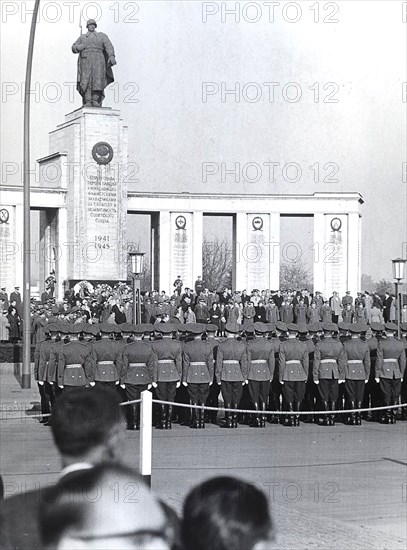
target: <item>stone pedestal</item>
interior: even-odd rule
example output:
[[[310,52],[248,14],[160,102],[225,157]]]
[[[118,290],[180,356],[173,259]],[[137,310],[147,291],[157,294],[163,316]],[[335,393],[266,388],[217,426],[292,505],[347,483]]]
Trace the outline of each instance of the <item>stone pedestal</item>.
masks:
[[[66,202],[67,218],[66,242],[58,244],[61,257],[66,264],[68,280],[125,280],[127,276],[126,224],[127,202],[127,187],[126,183],[128,150],[127,141],[127,129],[120,116],[120,111],[107,108],[82,108],[66,115],[64,123],[58,126],[56,130],[50,133],[50,157],[40,160],[41,185],[48,186],[48,181],[44,175],[50,173],[49,164],[61,165],[59,186],[67,189],[67,198]]]

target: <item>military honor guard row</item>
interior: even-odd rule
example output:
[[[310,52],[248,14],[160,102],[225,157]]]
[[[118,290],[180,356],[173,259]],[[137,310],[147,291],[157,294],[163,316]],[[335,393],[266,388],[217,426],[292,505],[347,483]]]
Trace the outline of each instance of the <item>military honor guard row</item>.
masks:
[[[42,414],[49,413],[58,393],[96,385],[113,386],[122,394],[123,400],[133,401],[139,399],[142,391],[151,390],[160,403],[156,410],[156,426],[162,429],[170,429],[174,419],[193,428],[204,428],[206,420],[217,424],[218,411],[204,411],[205,404],[218,408],[221,393],[225,410],[224,427],[236,428],[239,422],[246,422],[255,427],[264,427],[267,421],[298,427],[301,418],[308,422],[316,421],[325,425],[333,425],[340,415],[349,424],[360,425],[362,416],[358,409],[381,406],[388,407],[406,401],[405,372],[406,368],[407,326],[402,325],[403,339],[396,339],[397,325],[391,323],[370,325],[372,337],[366,338],[367,325],[333,323],[301,325],[279,321],[275,324],[259,323],[244,326],[233,323],[226,323],[226,338],[215,337],[217,326],[196,323],[177,325],[168,323],[132,325],[48,323],[44,324],[45,339],[35,347],[35,374],[41,397]],[[386,423],[395,423],[398,409],[386,409],[377,414],[374,410],[368,418]],[[126,406],[129,429],[138,429],[140,422],[138,404]],[[269,415],[268,411],[280,411],[282,406],[285,416]],[[252,413],[245,415],[238,414],[238,409],[249,409]],[[344,407],[352,412],[347,415],[337,414]],[[183,408],[173,406],[174,402],[189,405]],[[300,411],[311,411],[308,416],[300,415]]]

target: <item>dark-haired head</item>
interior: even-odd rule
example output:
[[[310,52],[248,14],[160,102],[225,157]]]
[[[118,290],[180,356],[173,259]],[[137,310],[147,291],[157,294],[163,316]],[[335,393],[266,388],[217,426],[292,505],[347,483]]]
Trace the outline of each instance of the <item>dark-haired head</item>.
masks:
[[[182,540],[185,550],[256,550],[266,548],[265,544],[269,544],[273,537],[273,527],[268,502],[265,494],[253,485],[237,478],[229,477],[217,477],[204,482],[196,487],[189,493],[184,502],[182,526]]]

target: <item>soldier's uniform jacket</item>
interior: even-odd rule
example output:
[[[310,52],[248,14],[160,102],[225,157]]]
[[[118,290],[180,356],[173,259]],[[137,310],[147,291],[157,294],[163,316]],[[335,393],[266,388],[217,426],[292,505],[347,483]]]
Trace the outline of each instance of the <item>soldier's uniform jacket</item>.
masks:
[[[275,367],[275,359],[274,355],[275,353],[273,343],[264,338],[257,338],[247,342],[248,380],[265,381],[271,381],[273,378]]]
[[[37,342],[34,353],[34,376],[36,381],[40,380],[39,377],[39,367],[40,353],[41,347],[45,340],[44,340]]]
[[[242,342],[237,341],[235,338],[228,338],[219,344],[216,360],[216,379],[219,384],[221,381],[230,382],[241,382],[247,379],[247,362],[246,345]]]
[[[301,305],[299,304],[295,306],[295,312],[294,310],[295,315],[296,323],[303,323],[305,324],[307,320],[307,311],[308,309],[306,305]]]
[[[154,354],[154,369],[153,376],[154,382],[177,382],[181,380],[182,372],[182,350],[181,345],[179,342],[166,338],[162,338],[164,339],[153,342],[152,347]]]
[[[155,360],[151,345],[141,340],[137,340],[126,345],[123,351],[123,366],[120,383],[136,385],[147,385],[152,383],[154,370]]]
[[[93,379],[92,358],[89,348],[86,343],[75,340],[66,344],[62,345],[59,355],[57,374],[58,385],[77,386],[84,386],[94,381]]]
[[[306,381],[308,377],[309,365],[309,357],[307,345],[303,342],[294,339],[290,339],[280,343],[279,362],[279,378],[280,382],[285,381]]]
[[[213,381],[214,371],[213,346],[209,342],[200,340],[193,340],[193,341],[185,343],[183,354],[183,361],[182,380],[183,382],[199,384],[204,383],[209,383]]]
[[[293,305],[291,304],[288,304],[281,306],[279,313],[281,321],[285,323],[292,323],[294,319],[294,314]]]
[[[325,336],[325,338],[316,344],[314,353],[313,366],[313,377],[314,381],[321,379],[344,379],[345,375],[346,357],[344,348],[341,342],[330,337]]]
[[[397,379],[404,378],[406,366],[406,357],[404,345],[401,341],[393,337],[381,340],[378,343],[376,365],[376,378]]]
[[[346,356],[345,379],[360,380],[365,380],[369,379],[370,367],[370,353],[369,348],[366,342],[359,339],[352,338],[343,343]]]
[[[118,342],[108,338],[102,338],[101,340],[93,342],[91,346],[93,377],[94,381],[107,382],[114,382],[120,379],[122,368],[122,346]]]
[[[55,345],[55,341],[51,339],[42,342],[40,348],[40,354],[38,368],[38,375],[37,379],[41,381],[54,382],[55,380],[55,368],[50,371],[49,366],[49,362],[51,354],[52,349]]]
[[[53,346],[51,347],[50,354],[48,362],[47,377],[48,375],[47,382],[56,382],[57,367],[58,369],[59,354],[63,345],[65,345],[63,340],[53,341]]]

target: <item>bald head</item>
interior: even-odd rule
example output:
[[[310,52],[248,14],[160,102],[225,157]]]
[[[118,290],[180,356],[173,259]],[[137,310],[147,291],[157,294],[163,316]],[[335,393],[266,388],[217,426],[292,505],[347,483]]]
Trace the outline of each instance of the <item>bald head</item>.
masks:
[[[89,470],[81,472],[56,486],[54,491],[42,506],[40,513],[40,525],[45,548],[55,548],[59,550],[100,549],[143,549],[166,550],[170,548],[170,544],[167,540],[166,518],[160,503],[136,472],[124,466],[115,464],[101,464]]]

